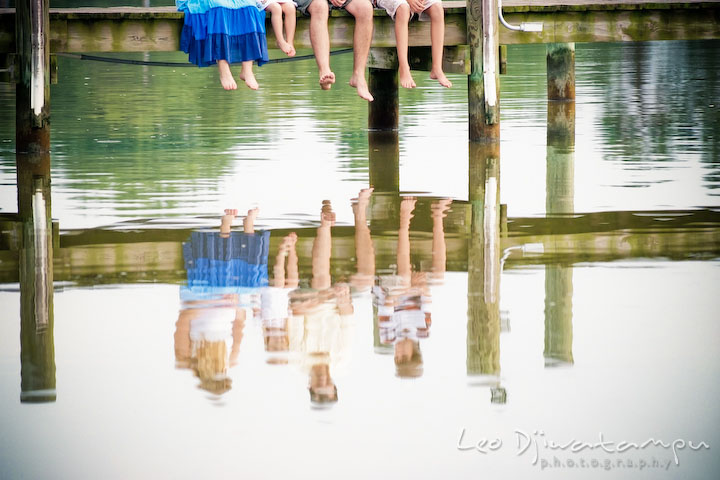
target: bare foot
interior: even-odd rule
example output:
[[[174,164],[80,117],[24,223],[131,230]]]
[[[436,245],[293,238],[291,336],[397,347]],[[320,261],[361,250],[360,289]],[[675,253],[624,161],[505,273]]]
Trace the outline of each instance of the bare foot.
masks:
[[[417,199],[414,197],[404,197],[401,202],[400,211],[400,220],[401,222],[405,221],[409,222],[414,215],[412,213],[415,207]]]
[[[435,202],[431,205],[431,214],[434,218],[436,216],[445,217],[447,216],[446,212],[450,209],[450,206],[452,202],[452,199],[447,198],[445,199],[439,200]]]
[[[231,227],[237,213],[237,209],[224,209],[224,215],[221,217],[220,234],[221,237],[226,238],[230,236]]]
[[[252,70],[252,62],[243,62],[242,69],[239,75],[239,78],[244,81],[249,88],[253,90],[258,90],[259,85],[256,79]],[[246,66],[247,63],[250,63],[250,65]]]
[[[353,74],[350,80],[349,85],[357,89],[357,92],[360,97],[368,101],[373,101],[374,99],[370,93],[364,75],[359,75]]]
[[[356,215],[362,216],[364,215],[369,204],[369,200],[374,188],[370,187],[371,188],[362,189],[359,193],[357,198],[351,200],[351,204],[353,211]]]
[[[296,51],[293,45],[285,41],[277,39],[277,45],[280,50],[284,52],[287,56],[292,57],[296,56]]]
[[[404,88],[415,88],[416,84],[411,74],[411,70],[410,70],[409,66],[401,66],[399,69],[399,77],[400,85]]]
[[[326,72],[321,72],[319,80],[320,85],[323,90],[329,90],[335,82],[335,75],[331,70]]]
[[[324,200],[323,205],[321,211],[321,226],[334,226],[335,224],[336,216],[335,212],[333,212],[330,200]]]
[[[291,241],[290,235],[286,235],[288,236],[283,237],[282,241],[278,249],[278,257],[284,257],[288,255],[289,253],[290,248],[292,239]]]
[[[248,210],[247,215],[244,219],[243,222],[244,231],[247,233],[254,233],[254,224],[260,209],[256,207]]]
[[[225,60],[220,60],[217,62],[219,71],[221,84],[225,90],[237,90],[237,84],[234,78],[230,69],[229,63]]]
[[[441,85],[447,88],[453,87],[452,86],[452,82],[447,78],[442,70],[438,70],[436,71],[434,70],[430,72],[430,78],[434,80],[437,80],[440,84]]]

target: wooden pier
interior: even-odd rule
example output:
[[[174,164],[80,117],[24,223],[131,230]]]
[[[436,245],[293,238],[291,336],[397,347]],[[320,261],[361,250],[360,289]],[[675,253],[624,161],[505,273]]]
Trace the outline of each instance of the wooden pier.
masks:
[[[507,59],[501,53],[504,46],[512,44],[548,43],[548,72],[549,100],[568,101],[574,99],[574,42],[626,42],[630,41],[720,39],[720,2],[692,0],[684,2],[664,0],[544,0],[537,2],[525,0],[471,0],[464,1],[445,1],[445,68],[447,72],[468,75],[469,141],[499,142],[499,76]],[[48,85],[55,76],[53,58],[47,53],[178,51],[184,15],[173,7],[139,8],[134,7],[49,9],[47,0],[25,0],[20,2],[17,18],[14,9],[0,9],[0,77],[39,88],[39,81],[30,77],[32,69],[32,51],[23,52],[30,44],[30,32],[40,35],[33,45],[46,46],[41,54],[46,57],[40,71]],[[398,129],[395,39],[393,21],[381,10],[376,10],[372,47],[368,63],[371,86],[378,99],[369,106],[369,128],[375,130]],[[412,22],[409,31],[410,58],[412,69],[429,70],[430,22]],[[353,18],[343,11],[332,10],[329,22],[331,46],[337,48],[352,46]],[[297,48],[309,47],[309,18],[299,15],[295,44]],[[49,95],[45,94],[44,112],[17,124],[34,124],[34,135],[49,115]],[[502,26],[498,20],[501,13],[509,25],[542,24],[542,31],[515,31]],[[276,45],[268,22],[268,46]],[[26,109],[20,108],[17,116],[27,115]]]

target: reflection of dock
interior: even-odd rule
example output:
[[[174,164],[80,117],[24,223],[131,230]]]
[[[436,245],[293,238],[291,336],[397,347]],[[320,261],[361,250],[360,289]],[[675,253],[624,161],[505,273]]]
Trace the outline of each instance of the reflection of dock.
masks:
[[[720,212],[705,210],[666,212],[605,212],[543,218],[510,218],[507,222],[507,232],[500,237],[500,248],[506,255],[504,269],[529,265],[568,264],[645,257],[677,259],[714,257],[720,254]],[[191,229],[90,229],[61,232],[59,249],[54,252],[54,280],[87,284],[147,282],[177,283],[184,280],[182,245],[190,236]],[[455,201],[446,223],[447,271],[467,271],[468,259],[470,203]],[[350,226],[333,227],[333,275],[341,279],[354,272],[355,262],[354,228]],[[411,228],[413,258],[431,265],[431,222],[422,222],[422,211],[429,208],[432,199],[420,197]],[[371,228],[378,270],[389,270],[395,261],[397,231]],[[314,227],[288,229],[273,229],[271,237],[271,251],[276,251],[280,238],[292,231],[297,232],[301,271],[309,271]],[[18,282],[18,252],[9,250],[0,251],[0,283]]]

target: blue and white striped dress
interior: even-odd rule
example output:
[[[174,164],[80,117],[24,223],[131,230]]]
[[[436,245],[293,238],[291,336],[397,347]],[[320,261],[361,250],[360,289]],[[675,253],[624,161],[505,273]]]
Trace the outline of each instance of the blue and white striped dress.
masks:
[[[265,12],[256,8],[256,0],[176,0],[177,9],[185,13],[180,45],[182,51],[189,54],[189,61],[201,67],[212,65],[219,60],[226,60],[230,63],[237,63],[245,61],[255,61],[260,65],[268,61],[265,25]]]

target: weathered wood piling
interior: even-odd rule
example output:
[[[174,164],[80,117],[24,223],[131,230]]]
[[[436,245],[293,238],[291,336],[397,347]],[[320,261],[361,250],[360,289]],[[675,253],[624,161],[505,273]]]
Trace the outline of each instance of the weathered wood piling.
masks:
[[[55,400],[55,374],[53,328],[53,251],[50,188],[50,87],[49,10],[48,0],[18,1],[15,25],[17,51],[15,61],[18,68],[16,74],[16,154],[18,197],[18,219],[21,225],[19,264],[19,279],[21,291],[21,402],[42,402]]]
[[[470,48],[470,73],[468,77],[468,97],[469,141],[474,142],[500,142],[500,104],[499,59],[498,0],[468,0],[466,9],[467,23],[467,42]]]

